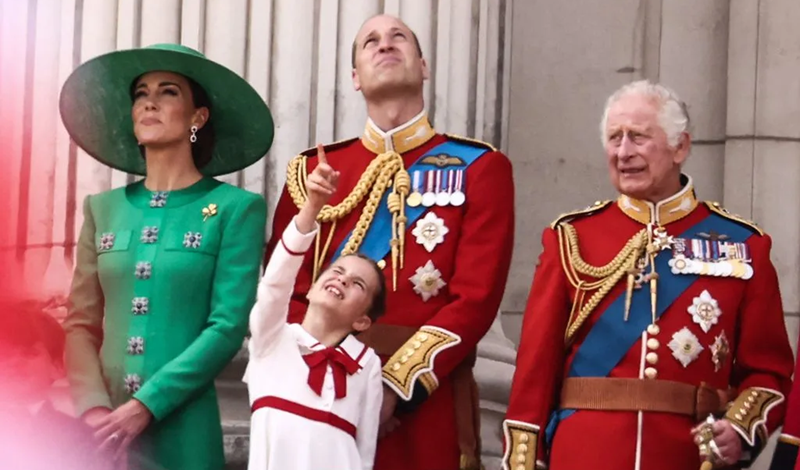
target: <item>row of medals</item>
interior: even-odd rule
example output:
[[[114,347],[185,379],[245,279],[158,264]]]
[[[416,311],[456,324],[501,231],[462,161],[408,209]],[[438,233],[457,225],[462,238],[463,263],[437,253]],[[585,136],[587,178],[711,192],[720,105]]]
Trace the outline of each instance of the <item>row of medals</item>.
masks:
[[[447,170],[415,170],[413,173],[413,189],[411,194],[407,198],[407,204],[411,207],[417,207],[421,205],[425,207],[442,206],[461,206],[465,201],[465,194],[463,190],[464,182],[464,169],[451,169]],[[421,179],[425,179],[424,185],[425,191],[421,191],[422,186]]]
[[[753,274],[753,269],[750,263],[746,245],[742,243],[730,243],[706,240],[698,240],[675,238],[673,248],[673,258],[671,262],[672,271],[676,274],[691,274],[721,277],[732,277],[746,280],[751,278]],[[701,247],[699,249],[692,249],[693,245]]]

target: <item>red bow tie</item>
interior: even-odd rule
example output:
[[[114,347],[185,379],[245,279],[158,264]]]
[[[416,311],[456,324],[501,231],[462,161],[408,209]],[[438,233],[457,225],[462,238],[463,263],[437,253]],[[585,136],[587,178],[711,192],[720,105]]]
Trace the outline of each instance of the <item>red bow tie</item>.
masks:
[[[321,395],[323,385],[328,364],[331,364],[334,382],[335,396],[337,399],[346,397],[347,375],[352,375],[360,369],[359,364],[348,355],[334,348],[328,347],[303,356],[305,361],[309,367],[309,371],[308,384],[316,394]]]

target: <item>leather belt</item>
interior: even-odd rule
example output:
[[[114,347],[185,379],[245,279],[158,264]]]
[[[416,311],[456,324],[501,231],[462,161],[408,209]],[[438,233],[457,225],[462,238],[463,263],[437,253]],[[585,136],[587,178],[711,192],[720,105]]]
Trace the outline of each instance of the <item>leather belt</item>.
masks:
[[[569,378],[564,380],[561,393],[560,409],[576,409],[618,411],[639,411],[673,413],[694,417],[698,421],[704,420],[708,415],[724,412],[729,402],[735,398],[734,389],[724,390],[715,389],[704,384],[697,386],[675,381],[641,379],[593,377],[589,378]]]

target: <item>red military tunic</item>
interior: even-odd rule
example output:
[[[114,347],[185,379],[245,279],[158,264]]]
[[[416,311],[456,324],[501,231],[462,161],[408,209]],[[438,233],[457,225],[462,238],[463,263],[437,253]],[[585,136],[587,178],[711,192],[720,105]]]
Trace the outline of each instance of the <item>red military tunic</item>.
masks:
[[[770,470],[800,470],[800,459],[798,459],[798,447],[800,447],[800,381],[796,381],[800,374],[800,361],[798,361],[796,367],[794,375],[795,381],[787,401],[787,409],[782,431],[777,444],[773,458],[771,463]]]
[[[683,191],[657,205],[621,196],[616,203],[597,203],[592,208],[560,218],[542,233],[543,247],[526,307],[508,411],[504,425],[505,441],[504,470],[529,470],[549,466],[549,470],[692,470],[700,468],[699,450],[689,431],[711,413],[729,420],[746,443],[743,465],[754,458],[784,417],[784,398],[791,384],[793,358],[786,331],[776,272],[770,260],[771,239],[756,227],[730,215],[715,205],[696,201],[690,178],[683,176]],[[597,286],[578,297],[579,307],[573,311],[577,286],[602,279],[605,264],[619,262],[614,259],[637,233],[654,249],[650,265],[656,270],[656,308],[661,314],[653,321],[650,276],[639,278],[641,264],[631,271],[632,280],[642,279],[642,289],[634,289],[627,321],[624,314],[628,274],[624,266],[619,278],[608,277],[610,290],[579,323],[581,308],[592,303],[592,295],[604,286]],[[550,446],[546,444],[546,428],[556,410],[560,413]],[[650,223],[667,231],[663,237],[647,236]],[[741,235],[744,242],[734,243],[733,231]],[[581,267],[578,257],[594,268]],[[577,271],[593,272],[597,275],[573,274]],[[719,255],[728,252],[730,262]]]
[[[513,244],[514,218],[514,192],[511,163],[506,156],[484,144],[469,141],[468,146],[488,148],[486,152],[465,170],[463,180],[467,202],[460,206],[431,207],[415,222],[409,223],[405,231],[404,266],[396,270],[396,291],[392,288],[393,271],[391,255],[380,261],[387,279],[387,312],[381,319],[358,338],[375,348],[384,362],[383,381],[400,396],[397,415],[402,424],[378,442],[375,470],[452,470],[471,467],[479,457],[476,389],[470,373],[477,343],[488,330],[497,314],[507,279]],[[363,138],[329,145],[325,150],[330,165],[340,172],[339,189],[330,202],[333,207],[346,199],[375,157],[393,149],[400,154],[406,169],[434,147],[450,140],[467,141],[436,133],[423,114],[408,123],[384,134],[369,121]],[[289,322],[301,322],[307,306],[306,295],[312,282],[314,253],[311,249],[297,278],[289,315]],[[364,209],[368,193],[351,212],[338,220],[321,268],[328,265],[337,249],[355,226]],[[299,210],[286,187],[277,206],[267,253],[268,257],[285,226]],[[332,223],[324,223],[320,234],[319,253],[325,251]],[[438,230],[440,237],[426,237],[422,230],[424,224],[444,224]],[[307,151],[307,173],[311,172],[316,164],[316,150]],[[466,375],[470,380],[453,386]],[[441,158],[445,169],[449,158]]]

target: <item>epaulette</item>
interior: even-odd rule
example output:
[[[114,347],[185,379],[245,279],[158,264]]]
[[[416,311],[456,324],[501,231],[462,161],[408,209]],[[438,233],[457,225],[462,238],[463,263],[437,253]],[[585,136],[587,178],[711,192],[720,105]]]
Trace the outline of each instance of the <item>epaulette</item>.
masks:
[[[447,133],[443,134],[449,139],[464,143],[486,149],[493,152],[498,150],[494,146],[486,142],[462,136]]]
[[[584,216],[592,214],[605,208],[614,202],[613,200],[606,200],[604,201],[597,201],[593,204],[583,209],[562,214],[550,224],[550,229],[555,229],[560,224],[568,220],[571,220],[579,216]]]
[[[323,146],[323,147],[326,152],[335,150],[346,146],[355,141],[360,139],[360,137],[356,137],[347,139],[334,142]],[[314,146],[300,153],[300,155],[308,157],[316,156],[318,147]]]
[[[762,236],[766,233],[754,222],[746,219],[745,219],[738,215],[730,213],[727,209],[723,208],[718,202],[704,201],[704,204],[713,212],[725,218],[741,224]]]

